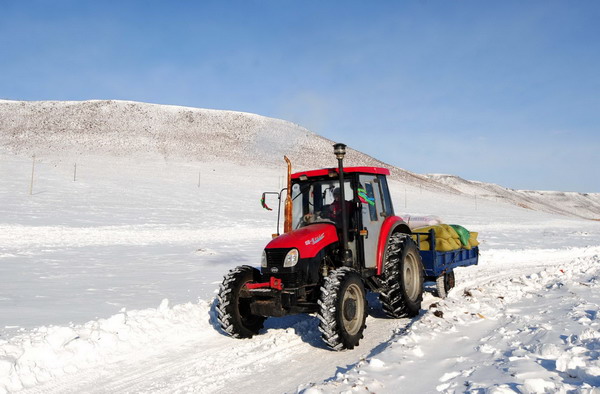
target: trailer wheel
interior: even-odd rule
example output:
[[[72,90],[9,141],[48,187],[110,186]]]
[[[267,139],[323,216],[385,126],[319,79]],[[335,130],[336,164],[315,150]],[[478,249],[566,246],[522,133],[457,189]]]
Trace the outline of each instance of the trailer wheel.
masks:
[[[447,272],[441,275],[436,278],[436,285],[437,293],[439,298],[446,298],[447,294],[455,285],[455,276],[453,271]]]
[[[324,342],[334,350],[352,349],[358,345],[364,331],[367,312],[367,304],[364,285],[358,273],[349,267],[342,267],[331,272],[324,282],[318,302],[320,308],[318,314],[320,322],[319,326]]]
[[[260,274],[258,270],[249,266],[240,266],[231,270],[224,278],[217,296],[217,304],[216,309],[218,317],[217,318],[223,330],[232,337],[239,338],[249,338],[257,334],[262,327],[265,320],[265,317],[252,314],[250,310],[250,303],[251,299],[240,295],[245,284],[249,282],[259,280]]]
[[[420,311],[423,294],[424,271],[420,255],[417,246],[413,240],[409,235],[401,233],[396,233],[391,235],[387,245],[384,257],[383,278],[383,288],[380,294],[380,299],[385,313],[392,318],[409,317],[416,316]]]

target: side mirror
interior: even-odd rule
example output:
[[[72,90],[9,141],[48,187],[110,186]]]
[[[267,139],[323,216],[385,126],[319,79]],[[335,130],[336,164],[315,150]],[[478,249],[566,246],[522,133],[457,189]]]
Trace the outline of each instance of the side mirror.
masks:
[[[263,208],[269,210],[267,211],[272,211],[272,208],[268,207],[265,200],[266,198],[266,193],[265,191],[262,195],[261,199],[260,201]]]

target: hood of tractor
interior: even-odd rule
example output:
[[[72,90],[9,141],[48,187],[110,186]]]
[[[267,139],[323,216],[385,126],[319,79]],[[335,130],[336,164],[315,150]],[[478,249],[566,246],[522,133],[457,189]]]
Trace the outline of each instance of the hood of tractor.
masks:
[[[297,248],[300,254],[300,258],[311,258],[315,256],[326,246],[338,241],[337,231],[335,225],[328,223],[316,223],[281,235],[270,242],[264,249],[268,249]]]

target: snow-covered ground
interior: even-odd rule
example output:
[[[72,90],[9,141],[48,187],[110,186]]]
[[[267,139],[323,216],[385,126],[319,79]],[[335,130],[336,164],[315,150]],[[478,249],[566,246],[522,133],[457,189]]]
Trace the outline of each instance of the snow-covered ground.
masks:
[[[1,153],[0,158],[0,391],[43,393],[74,392],[236,392],[277,393],[303,390],[307,393],[324,392],[597,392],[600,385],[600,223],[542,213],[509,204],[457,194],[443,194],[410,184],[390,182],[397,214],[433,214],[478,232],[481,243],[480,265],[456,270],[457,286],[444,301],[426,293],[422,312],[416,319],[385,319],[375,296],[369,295],[370,308],[364,340],[352,351],[331,352],[321,343],[315,317],[302,315],[268,320],[263,334],[249,340],[236,340],[223,335],[214,320],[213,295],[227,270],[241,264],[257,265],[261,251],[275,229],[276,213],[263,210],[258,202],[262,191],[279,189],[284,169],[217,163],[185,160],[137,159],[81,155],[75,160],[60,156],[37,157],[32,192],[30,196],[32,158]]]

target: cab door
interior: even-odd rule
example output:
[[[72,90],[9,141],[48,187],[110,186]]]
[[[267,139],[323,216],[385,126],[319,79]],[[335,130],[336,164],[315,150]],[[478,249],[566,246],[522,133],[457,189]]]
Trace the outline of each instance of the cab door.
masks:
[[[362,208],[361,211],[362,226],[359,230],[361,235],[364,255],[365,268],[376,268],[376,262],[377,246],[380,234],[381,226],[386,214],[383,205],[382,197],[380,192],[379,181],[375,175],[360,174],[359,177],[359,185],[357,191],[359,201]]]

